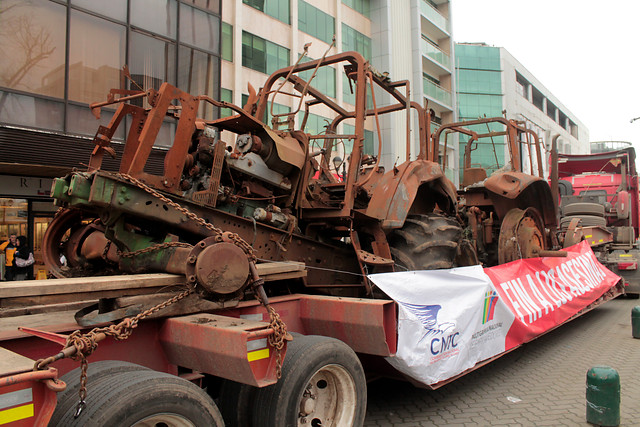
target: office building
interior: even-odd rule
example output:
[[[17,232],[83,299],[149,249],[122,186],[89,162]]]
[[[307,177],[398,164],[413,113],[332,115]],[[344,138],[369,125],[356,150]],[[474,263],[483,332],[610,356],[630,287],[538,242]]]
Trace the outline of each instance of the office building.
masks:
[[[110,88],[157,88],[166,81],[186,91],[218,98],[220,85],[220,0],[117,0],[103,1],[81,0],[66,1],[50,0],[5,0],[0,3],[0,161],[0,238],[13,233],[27,236],[33,248],[37,264],[41,263],[40,249],[43,234],[56,209],[48,196],[53,177],[62,176],[73,168],[85,168],[94,145],[92,141],[99,125],[107,125],[113,114],[114,108],[103,108],[101,120],[97,121],[88,108],[90,103],[105,100]],[[171,145],[172,123],[167,121],[157,142],[158,147],[152,155],[155,167],[162,167],[163,146]],[[126,122],[114,137],[113,147],[120,153]],[[219,113],[210,107],[201,111],[206,118],[213,118]],[[122,70],[127,64],[134,84],[126,79]],[[106,157],[104,165],[112,169],[116,164]]]
[[[532,129],[543,142],[546,152],[550,150],[553,136],[559,135],[558,144],[560,152],[567,154],[589,153],[589,133],[585,125],[565,106],[530,72],[504,48],[491,46],[481,43],[456,43],[455,47],[457,92],[457,105],[460,120],[472,120],[483,116],[492,117],[502,116],[524,122],[527,128]],[[480,161],[479,166],[491,171],[504,165],[505,149],[497,150],[497,164],[492,145],[504,146],[504,139],[496,136],[492,141],[478,145],[478,152],[474,154],[474,161]],[[523,150],[523,165],[527,163],[527,151]],[[459,162],[461,166],[463,160],[461,155]],[[545,160],[543,168],[548,169]]]

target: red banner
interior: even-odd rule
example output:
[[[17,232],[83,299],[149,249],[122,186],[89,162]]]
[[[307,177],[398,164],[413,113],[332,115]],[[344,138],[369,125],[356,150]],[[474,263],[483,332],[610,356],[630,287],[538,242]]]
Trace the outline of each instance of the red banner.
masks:
[[[566,249],[569,255],[565,258],[548,257],[520,260],[483,270],[489,276],[501,299],[515,315],[515,319],[506,337],[505,351],[527,342],[554,327],[562,323],[599,298],[621,279],[598,262],[588,242],[584,241]]]

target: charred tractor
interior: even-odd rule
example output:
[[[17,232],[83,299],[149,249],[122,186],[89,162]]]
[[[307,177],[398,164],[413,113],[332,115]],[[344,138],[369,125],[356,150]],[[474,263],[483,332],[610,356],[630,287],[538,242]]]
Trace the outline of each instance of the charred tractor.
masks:
[[[557,172],[552,175],[552,186],[557,185],[560,203],[560,238],[566,248],[584,239],[589,242],[599,261],[624,279],[626,294],[636,298],[640,293],[640,274],[638,267],[640,256],[637,240],[639,236],[639,199],[638,180],[635,162],[635,150],[630,147],[621,150],[602,153],[577,155],[558,154],[557,161],[552,162]]]
[[[557,218],[550,186],[544,178],[542,145],[535,133],[517,121],[496,117],[446,124],[440,127],[433,135],[433,146],[444,141],[445,149],[456,133],[460,140],[460,146],[464,148],[461,187],[458,193],[461,220],[465,226],[465,241],[460,252],[467,258],[467,263],[474,263],[472,257],[477,254],[480,262],[487,266],[506,263],[517,259],[544,256],[565,256],[564,252],[554,250],[559,247],[556,234]],[[480,166],[494,161],[492,168]],[[490,149],[479,150],[483,146]]]
[[[359,53],[347,52],[281,69],[270,76],[258,93],[250,87],[250,97],[243,108],[203,96],[193,96],[165,82],[157,91],[112,90],[107,101],[91,105],[96,116],[102,107],[117,108],[108,126],[100,126],[94,138],[95,146],[86,171],[73,173],[54,182],[52,194],[61,209],[49,228],[44,240],[46,264],[56,277],[116,273],[168,272],[182,274],[206,298],[229,306],[242,299],[250,283],[258,283],[254,264],[264,262],[303,262],[308,270],[305,280],[267,288],[272,295],[298,291],[360,296],[373,292],[365,276],[369,272],[453,267],[462,231],[456,220],[456,191],[434,158],[434,147],[426,143],[430,119],[423,106],[409,100],[409,82],[392,82],[374,71]],[[417,117],[422,144],[417,159],[384,171],[379,157],[363,154],[365,120],[372,120],[378,132],[378,154],[383,150],[378,116],[399,111]],[[346,109],[313,87],[313,78],[321,67],[343,68],[355,90],[355,109]],[[174,129],[171,146],[165,153],[161,172],[153,172],[149,166],[149,156],[161,130]],[[307,118],[316,108],[334,115],[322,134],[305,133]],[[274,114],[270,124],[264,123],[275,97],[294,96],[299,108],[284,114]],[[204,120],[196,116],[203,105],[232,109],[233,115],[215,120]],[[128,131],[124,144],[111,141],[126,119]],[[104,155],[115,158],[119,166],[116,172],[102,168]],[[380,90],[389,94],[393,103],[378,107],[375,96]],[[338,133],[338,125],[347,119],[355,123],[355,132]],[[366,108],[366,90],[372,95],[373,108]]]

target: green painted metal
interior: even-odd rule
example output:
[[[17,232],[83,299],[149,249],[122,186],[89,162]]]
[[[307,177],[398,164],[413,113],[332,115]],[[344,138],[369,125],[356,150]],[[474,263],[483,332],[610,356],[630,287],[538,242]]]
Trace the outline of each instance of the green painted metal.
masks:
[[[635,306],[632,310],[631,314],[632,332],[632,336],[635,338],[640,338],[640,306]]]
[[[586,419],[589,423],[601,426],[618,426],[620,423],[620,378],[618,372],[613,368],[606,366],[595,366],[587,371],[586,386]]]

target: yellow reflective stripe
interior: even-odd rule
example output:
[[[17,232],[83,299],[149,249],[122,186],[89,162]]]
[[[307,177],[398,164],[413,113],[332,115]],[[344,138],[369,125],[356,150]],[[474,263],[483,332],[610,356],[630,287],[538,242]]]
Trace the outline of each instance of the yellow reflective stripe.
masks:
[[[250,352],[247,353],[247,358],[249,362],[257,360],[264,359],[269,357],[269,351],[268,347],[263,349]]]
[[[28,418],[34,416],[34,404],[32,403],[30,404],[1,411],[0,412],[0,425]]]
[[[632,255],[630,254],[620,254],[619,257],[632,257]]]

